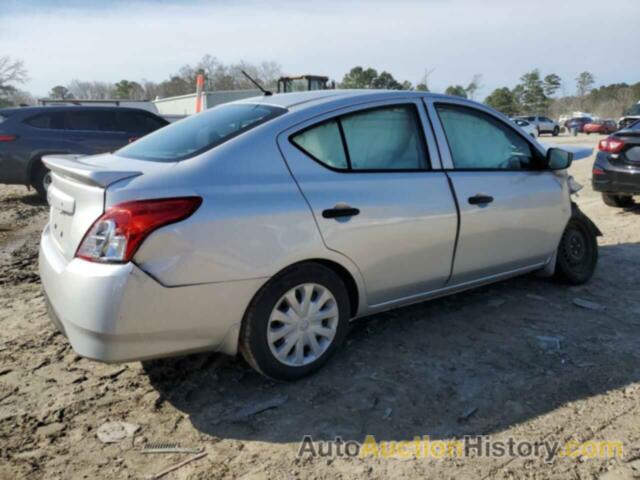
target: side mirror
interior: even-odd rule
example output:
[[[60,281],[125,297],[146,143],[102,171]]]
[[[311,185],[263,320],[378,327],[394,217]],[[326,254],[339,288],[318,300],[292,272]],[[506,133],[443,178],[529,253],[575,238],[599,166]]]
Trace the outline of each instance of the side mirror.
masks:
[[[569,168],[572,162],[573,158],[573,153],[557,148],[549,148],[546,153],[546,159],[547,167],[551,170],[561,170]]]

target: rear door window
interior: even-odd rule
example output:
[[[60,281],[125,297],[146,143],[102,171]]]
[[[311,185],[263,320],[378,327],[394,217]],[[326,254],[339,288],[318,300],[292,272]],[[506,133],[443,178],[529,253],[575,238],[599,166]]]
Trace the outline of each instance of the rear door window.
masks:
[[[107,119],[106,112],[89,111],[85,110],[80,110],[78,111],[69,111],[65,113],[65,128],[69,130],[94,131],[108,130],[106,124],[111,123]]]
[[[305,153],[326,166],[343,170],[358,171],[392,171],[423,170],[428,168],[428,154],[419,117],[414,104],[373,108],[344,115],[306,129],[290,137],[291,142]]]
[[[64,129],[64,115],[60,112],[51,112],[49,113],[41,114],[28,118],[24,122],[31,126],[36,128],[47,129]]]
[[[348,115],[341,118],[348,153],[353,170],[411,170],[424,169],[426,165],[426,150],[417,113],[412,105],[405,105],[375,109]]]

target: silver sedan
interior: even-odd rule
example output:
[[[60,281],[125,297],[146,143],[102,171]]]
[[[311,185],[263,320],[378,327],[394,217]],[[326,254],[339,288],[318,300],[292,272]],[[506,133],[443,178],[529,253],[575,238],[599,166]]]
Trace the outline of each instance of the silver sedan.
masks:
[[[121,362],[201,351],[240,352],[255,369],[272,378],[295,379],[317,370],[344,341],[351,319],[535,271],[574,284],[589,280],[597,264],[597,227],[571,203],[567,170],[572,154],[556,149],[545,149],[509,119],[480,104],[453,97],[416,92],[327,90],[266,96],[223,105],[179,121],[110,154],[94,156],[47,156],[44,160],[54,179],[47,193],[52,213],[41,238],[40,271],[52,319],[80,355],[106,362]]]

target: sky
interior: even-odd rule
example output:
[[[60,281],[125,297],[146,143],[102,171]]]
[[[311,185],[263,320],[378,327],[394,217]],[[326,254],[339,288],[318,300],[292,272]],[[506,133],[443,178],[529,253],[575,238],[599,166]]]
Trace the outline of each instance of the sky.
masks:
[[[73,79],[109,81],[148,79],[161,82],[185,64],[194,64],[207,53],[226,63],[277,61],[288,74],[305,73],[322,74],[338,80],[355,65],[390,71],[396,79],[418,83],[428,69],[431,91],[442,91],[450,84],[468,85],[474,74],[482,74],[481,99],[499,86],[513,87],[523,73],[538,67],[543,75],[556,72],[565,82],[565,94],[575,93],[575,77],[585,69],[594,73],[597,85],[621,82],[634,83],[640,80],[640,56],[637,51],[640,20],[640,0],[615,0],[611,6],[601,0],[368,0],[325,0],[321,2],[298,0],[210,0],[101,0],[0,0],[0,54],[24,60],[30,79],[22,88],[37,96],[46,96],[53,85],[69,83]]]

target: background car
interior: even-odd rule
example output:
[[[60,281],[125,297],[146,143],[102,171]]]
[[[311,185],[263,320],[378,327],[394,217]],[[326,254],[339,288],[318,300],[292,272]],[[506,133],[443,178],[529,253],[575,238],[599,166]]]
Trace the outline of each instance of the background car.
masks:
[[[596,156],[592,172],[592,185],[594,190],[602,193],[603,200],[606,205],[621,208],[634,206],[634,196],[640,195],[640,120],[626,128],[618,131],[599,142],[599,150]]]
[[[236,354],[238,350],[255,369],[272,378],[292,380],[311,373],[321,366],[345,339],[350,319],[534,271],[574,284],[587,282],[597,265],[597,229],[571,201],[567,172],[573,154],[556,148],[545,148],[493,109],[469,100],[417,92],[315,91],[266,96],[218,106],[165,128],[111,154],[79,158],[51,154],[43,159],[52,170],[50,221],[40,240],[40,274],[54,320],[80,355],[112,363],[207,350]]]
[[[583,126],[583,132],[587,134],[595,133],[604,134],[609,134],[614,132],[619,129],[615,120],[593,120],[592,122],[588,123]]]
[[[623,129],[640,120],[640,102],[638,102],[623,113],[623,116],[619,119],[618,124],[619,128]]]
[[[514,118],[516,119],[511,119],[527,133],[531,135],[535,139],[538,135],[538,131],[536,127],[527,121],[520,118]]]
[[[594,122],[591,117],[581,117],[579,118],[573,118],[565,122],[564,127],[570,132],[575,128],[579,133],[583,133],[584,129],[584,125]]]
[[[560,131],[560,127],[558,123],[547,117],[543,116],[519,116],[521,117],[516,117],[517,119],[524,120],[530,123],[537,129],[538,135],[545,133],[551,134],[556,137]]]
[[[47,106],[0,109],[0,183],[11,184],[22,184],[33,186],[44,199],[51,176],[41,160],[42,156],[52,153],[59,153],[88,155],[113,151],[143,136],[168,124],[166,120],[150,112],[139,109],[120,107]]]

